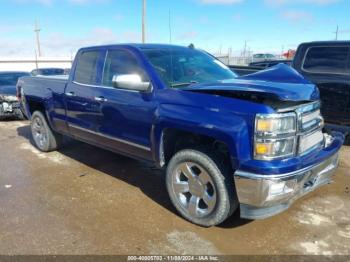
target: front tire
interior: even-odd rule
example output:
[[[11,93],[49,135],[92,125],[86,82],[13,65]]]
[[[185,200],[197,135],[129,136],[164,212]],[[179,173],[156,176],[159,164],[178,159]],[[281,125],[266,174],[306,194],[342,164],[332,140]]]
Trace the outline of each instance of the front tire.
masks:
[[[32,115],[31,120],[31,130],[33,139],[35,144],[38,149],[44,152],[50,152],[56,150],[61,146],[63,138],[62,135],[59,134],[53,131],[48,124],[46,119],[44,115],[39,111],[35,111]]]
[[[166,175],[166,184],[169,195],[172,202],[175,207],[182,216],[188,220],[196,224],[207,227],[213,226],[221,223],[229,217],[238,207],[238,200],[234,188],[232,175],[228,169],[221,162],[219,157],[206,150],[198,150],[186,149],[180,151],[173,156],[168,165]]]

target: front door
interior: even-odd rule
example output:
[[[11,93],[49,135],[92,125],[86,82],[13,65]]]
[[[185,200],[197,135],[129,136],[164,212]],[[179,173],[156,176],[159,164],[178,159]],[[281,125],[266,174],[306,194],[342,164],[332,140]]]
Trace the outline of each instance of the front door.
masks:
[[[144,81],[149,81],[148,77],[146,73],[139,64],[137,57],[128,50],[120,48],[108,50],[106,56],[102,79],[102,87],[98,89],[98,94],[96,94],[100,99],[100,108],[96,127],[99,134],[103,135],[106,140],[108,139],[113,149],[127,154],[139,156],[146,159],[151,159],[151,132],[154,114],[156,105],[152,98],[153,94],[151,89],[147,92],[142,92],[130,89],[120,89],[113,87],[112,79],[114,75],[133,74],[139,74]]]

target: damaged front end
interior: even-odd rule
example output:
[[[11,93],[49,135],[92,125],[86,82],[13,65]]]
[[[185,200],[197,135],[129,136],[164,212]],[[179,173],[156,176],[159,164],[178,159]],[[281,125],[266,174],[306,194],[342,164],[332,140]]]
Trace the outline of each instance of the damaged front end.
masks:
[[[182,90],[192,91],[190,92],[205,93],[220,96],[240,99],[268,105],[277,110],[291,107],[306,103],[318,101],[319,99],[319,92],[316,86],[307,80],[295,70],[288,66],[283,64],[278,65],[256,73],[234,79],[229,79],[214,83],[210,83],[194,84]]]
[[[1,119],[5,118],[14,117],[22,119],[23,117],[23,115],[20,108],[20,104],[17,97],[14,95],[1,95],[0,93],[0,117]]]

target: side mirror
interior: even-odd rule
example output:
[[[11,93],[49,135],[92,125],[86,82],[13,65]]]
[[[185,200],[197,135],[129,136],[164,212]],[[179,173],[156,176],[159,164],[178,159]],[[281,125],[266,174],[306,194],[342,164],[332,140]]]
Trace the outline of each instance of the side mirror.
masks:
[[[147,91],[150,87],[150,82],[143,82],[140,76],[136,74],[124,74],[122,75],[114,75],[112,79],[113,86],[117,88],[127,89],[141,91]]]

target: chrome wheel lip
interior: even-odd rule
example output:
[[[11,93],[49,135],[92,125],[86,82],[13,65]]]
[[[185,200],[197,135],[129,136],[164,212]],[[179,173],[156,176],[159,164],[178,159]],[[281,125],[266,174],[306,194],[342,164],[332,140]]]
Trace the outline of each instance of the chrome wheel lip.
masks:
[[[185,212],[192,217],[199,218],[207,216],[213,212],[216,206],[217,200],[217,194],[214,182],[209,174],[200,164],[188,161],[178,164],[171,175],[171,182],[172,190],[178,203]],[[184,176],[189,180],[185,181]]]
[[[35,117],[32,122],[32,132],[33,138],[35,142],[39,148],[43,149],[47,143],[48,139],[48,135],[45,127],[43,122],[41,118],[37,117]]]

